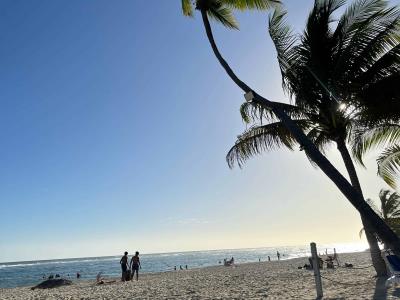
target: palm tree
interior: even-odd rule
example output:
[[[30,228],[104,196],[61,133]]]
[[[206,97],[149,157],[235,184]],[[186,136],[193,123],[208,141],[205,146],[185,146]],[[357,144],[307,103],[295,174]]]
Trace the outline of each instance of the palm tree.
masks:
[[[379,194],[379,198],[381,203],[381,209],[380,207],[381,216],[389,225],[397,235],[400,235],[400,195],[395,192],[391,192],[390,190],[384,190],[382,189]]]
[[[395,192],[388,190],[381,189],[379,194],[380,204],[379,208],[376,207],[374,203],[371,199],[367,199],[368,202],[381,217],[392,229],[400,237],[400,195]],[[364,231],[364,227],[360,232],[360,237]],[[384,248],[387,248],[386,244]]]
[[[377,159],[378,169],[378,174],[388,185],[394,189],[396,189],[396,178],[398,178],[400,169],[400,125],[385,122],[372,128],[368,128],[364,130],[359,130],[352,141],[352,151],[353,155],[360,164],[363,165],[362,159],[366,152],[377,147],[386,147]]]
[[[362,195],[362,189],[346,143],[349,138],[366,123],[366,112],[358,103],[363,96],[363,86],[371,90],[377,81],[371,81],[372,73],[383,73],[387,67],[397,63],[394,58],[382,67],[375,63],[400,44],[400,40],[395,43],[391,41],[391,36],[397,34],[400,23],[400,14],[393,8],[387,8],[384,1],[370,1],[356,2],[346,10],[338,22],[335,31],[331,28],[332,14],[344,3],[332,1],[316,1],[313,9],[309,16],[304,33],[299,37],[295,36],[285,21],[285,12],[277,10],[270,19],[270,35],[276,47],[283,80],[283,87],[294,99],[295,105],[285,105],[284,110],[288,112],[299,127],[303,129],[321,152],[331,143],[335,143],[345,164],[352,185]],[[292,150],[297,141],[276,116],[258,105],[245,103],[242,107],[242,115],[247,122],[254,116],[256,121],[265,120],[267,124],[254,126],[241,135],[228,154],[227,159],[231,168],[234,161],[241,163],[253,155],[277,146],[285,146]],[[385,264],[381,257],[378,243],[373,230],[364,217],[362,219],[370,247],[372,260],[378,275],[386,275]],[[367,63],[358,57],[362,56],[379,57]],[[394,67],[390,74],[397,72]],[[348,23],[353,19],[352,27]],[[358,53],[354,54],[356,48]]]
[[[270,109],[282,122],[291,133],[296,141],[301,145],[308,155],[335,184],[351,203],[362,215],[366,217],[376,233],[378,233],[394,250],[400,254],[400,240],[394,233],[379,217],[364,200],[362,195],[356,190],[352,186],[340,172],[333,166],[304,133],[300,127],[289,117],[282,104],[268,100],[257,93],[241,80],[237,76],[223,57],[219,51],[214,38],[209,20],[209,16],[230,28],[237,28],[237,24],[232,13],[232,9],[267,9],[272,3],[276,3],[279,1],[265,0],[181,0],[183,13],[187,16],[193,16],[194,8],[200,12],[202,17],[204,27],[211,47],[217,59],[228,75],[238,87],[242,89],[249,97],[252,102],[259,105],[265,109]]]

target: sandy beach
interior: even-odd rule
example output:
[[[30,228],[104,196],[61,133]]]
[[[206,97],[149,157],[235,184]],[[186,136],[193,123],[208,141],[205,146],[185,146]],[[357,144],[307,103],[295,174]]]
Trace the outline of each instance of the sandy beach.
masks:
[[[142,275],[138,282],[119,282],[103,285],[96,285],[94,280],[76,282],[72,285],[53,289],[32,291],[29,287],[6,289],[0,289],[0,299],[126,299],[316,299],[313,272],[297,268],[307,262],[307,258],[298,258],[289,260],[242,264],[232,267],[221,266],[198,269]],[[375,280],[368,252],[340,254],[339,258],[342,264],[346,262],[354,264],[354,268],[347,268],[325,269],[320,272],[323,277],[324,299],[398,299],[400,295],[400,289],[393,287],[386,289],[384,285],[384,280]]]

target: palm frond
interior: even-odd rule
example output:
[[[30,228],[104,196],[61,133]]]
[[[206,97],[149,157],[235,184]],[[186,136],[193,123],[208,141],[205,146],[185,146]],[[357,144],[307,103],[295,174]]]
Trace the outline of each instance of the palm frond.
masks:
[[[193,15],[193,4],[198,9],[206,12],[209,17],[219,22],[226,27],[233,29],[238,29],[239,27],[237,22],[233,14],[233,10],[253,10],[251,9],[260,10],[266,10],[275,7],[279,6],[282,2],[279,0],[182,0],[182,8],[184,15],[191,16]]]
[[[328,144],[332,143],[332,141],[326,134],[325,130],[322,129],[318,127],[313,127],[307,134],[307,136],[314,144],[320,151],[321,153],[325,154],[326,148]]]
[[[382,214],[384,217],[384,219],[395,218],[400,216],[400,195],[395,192],[391,192],[390,190],[386,190],[382,189],[379,194],[379,198],[381,202],[381,208]]]
[[[376,214],[382,218],[383,218],[383,215],[382,210],[377,207],[373,200],[368,198],[368,199],[365,200],[370,207],[374,210]],[[363,227],[359,232],[359,233],[360,239],[362,235],[365,230]],[[382,190],[381,191],[382,193]]]
[[[375,212],[384,220],[397,235],[400,235],[400,195],[395,192],[391,192],[390,190],[381,189],[379,195],[380,205],[379,209],[371,199],[367,199],[366,201]],[[364,231],[364,228],[362,228],[359,233],[360,237]]]
[[[387,9],[382,12],[382,15],[378,22],[375,22],[368,31],[366,31],[361,45],[357,46],[359,50],[351,65],[350,72],[354,72],[357,74],[361,74],[375,64],[375,62],[388,53],[400,43],[400,36],[398,35],[400,27],[400,11],[397,9]],[[399,66],[399,61],[392,61],[395,65]],[[375,67],[374,70],[379,71]]]
[[[258,104],[254,102],[246,102],[241,105],[240,110],[241,115],[243,122],[248,123],[258,121],[261,123],[278,121],[278,118],[274,114],[271,109],[267,108]],[[287,115],[293,119],[302,119],[309,118],[311,114],[307,112],[303,109],[294,105],[283,103],[277,103],[276,106],[283,110]]]
[[[348,80],[354,81],[356,77],[366,71],[370,65],[371,65],[399,42],[396,37],[399,25],[399,12],[397,8],[393,7],[386,8],[386,1],[383,9],[378,5],[370,10],[371,14],[367,14],[368,18],[361,18],[355,22],[352,26],[351,34],[347,36],[341,36],[339,41],[340,47],[338,51],[336,67],[335,72],[336,76],[346,75]]]
[[[325,131],[319,127],[318,126],[314,126],[307,134],[307,136],[314,144],[319,150],[321,153],[325,155],[328,145],[332,143],[332,140],[327,136]],[[313,167],[315,168],[319,167],[317,165],[311,158],[308,154],[306,150],[305,153],[308,159]]]
[[[378,167],[378,173],[387,184],[392,188],[396,188],[396,181],[399,175],[400,167],[400,145],[394,145],[385,149],[377,159]]]
[[[383,9],[387,6],[387,1],[377,0],[357,0],[352,2],[346,9],[340,18],[334,34],[335,39],[342,41],[338,44],[340,45],[339,52],[342,48],[347,46],[353,35],[356,31],[358,26],[356,25],[366,21],[372,16]]]
[[[391,207],[390,215],[392,218],[395,217],[397,218],[400,217],[400,195],[395,192],[394,192],[389,196],[388,203],[390,203]]]
[[[304,107],[306,106],[320,109],[323,105],[327,111],[333,102],[338,102],[338,92],[336,89],[336,83],[332,78],[333,60],[336,42],[332,39],[331,24],[334,11],[343,5],[343,1],[338,1],[323,0],[319,1],[315,1],[314,7],[307,20],[306,27],[301,37],[299,45],[292,47],[296,57],[288,75],[286,80],[290,81],[289,88],[292,94],[296,95],[296,104]]]
[[[393,47],[389,48],[389,50],[384,53],[377,58],[372,60],[370,66],[366,69],[363,70],[366,71],[359,75],[356,79],[361,85],[369,85],[373,84],[394,74],[398,74],[400,71],[400,42]],[[370,89],[372,88],[369,86],[367,87]],[[399,36],[400,39],[400,33]]]
[[[382,212],[372,199],[369,199],[369,198],[365,200],[367,203],[375,212],[376,213],[382,218],[383,218],[383,216]]]
[[[288,77],[294,78],[294,76],[290,76],[290,69],[292,65],[296,63],[296,50],[294,46],[297,40],[292,28],[287,24],[286,17],[287,11],[280,9],[276,9],[273,14],[270,15],[269,20],[269,33],[272,40],[275,46],[277,53],[278,62],[281,70],[282,78],[282,83],[285,90],[289,91],[288,87],[289,81]]]
[[[383,121],[391,122],[400,123],[400,90],[397,85],[400,81],[400,70],[393,74],[369,85],[364,86],[364,88],[360,89],[358,97],[354,99],[355,104],[359,107],[363,117],[371,123],[379,123]]]
[[[232,9],[225,4],[223,0],[211,0],[213,1],[208,1],[207,12],[207,14],[210,18],[215,20],[219,22],[223,25],[228,28],[234,29],[238,29],[239,27],[237,22],[233,14]]]
[[[181,0],[182,11],[185,16],[193,17],[193,7],[191,1],[192,0]]]
[[[387,222],[387,223],[396,234],[396,235],[400,236],[400,218],[398,217],[391,217]]]
[[[266,10],[271,8],[282,3],[281,2],[280,0],[225,0],[224,3],[228,6],[234,9],[244,10],[251,9],[262,10]]]
[[[360,128],[354,131],[353,137],[350,141],[352,154],[356,161],[362,165],[363,165],[363,158],[366,153],[371,150],[379,147],[391,145],[395,144],[400,142],[400,125],[394,124],[382,124],[372,128]]]
[[[276,122],[265,125],[253,127],[243,133],[242,135],[238,136],[236,143],[229,151],[226,158],[229,167],[232,168],[236,162],[240,167],[250,158],[263,152],[272,150],[284,146],[292,151],[297,142],[289,130],[280,122]],[[297,120],[296,123],[300,128],[306,128],[310,125],[307,120]]]

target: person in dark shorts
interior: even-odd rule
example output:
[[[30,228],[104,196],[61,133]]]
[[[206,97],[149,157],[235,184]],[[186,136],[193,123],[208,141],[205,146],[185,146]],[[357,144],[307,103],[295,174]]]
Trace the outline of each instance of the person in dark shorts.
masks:
[[[121,258],[120,263],[122,271],[122,274],[121,281],[126,281],[127,266],[128,262],[128,252],[125,252],[123,257]]]
[[[130,262],[130,267],[132,271],[131,272],[131,279],[132,281],[135,274],[136,271],[136,280],[138,280],[138,275],[139,267],[141,270],[141,266],[139,257],[139,253],[137,250],[135,254],[132,258]]]

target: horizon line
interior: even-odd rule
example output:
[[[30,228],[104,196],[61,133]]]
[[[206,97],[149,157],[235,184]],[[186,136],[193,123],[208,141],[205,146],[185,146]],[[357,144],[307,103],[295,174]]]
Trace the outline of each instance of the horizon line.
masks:
[[[245,250],[254,249],[275,248],[279,248],[292,247],[303,246],[301,245],[287,245],[283,246],[269,246],[255,247],[233,248],[209,249],[191,250],[177,251],[155,252],[146,253],[146,252],[139,254],[142,255],[170,254],[179,253],[201,252],[203,251],[214,251]],[[74,257],[57,258],[49,259],[28,260],[14,261],[0,261],[0,264],[25,263],[34,262],[42,262],[63,260],[86,259],[116,257],[120,256],[121,254],[115,255],[92,256]],[[364,242],[338,242],[336,243],[321,243],[318,245],[325,245],[346,244],[365,244],[368,250],[368,244]]]

